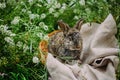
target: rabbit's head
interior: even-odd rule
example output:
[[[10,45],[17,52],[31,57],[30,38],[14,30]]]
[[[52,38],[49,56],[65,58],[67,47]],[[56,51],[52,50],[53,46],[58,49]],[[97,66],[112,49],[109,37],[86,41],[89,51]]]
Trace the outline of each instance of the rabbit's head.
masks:
[[[60,28],[63,32],[64,39],[63,40],[64,54],[62,55],[68,56],[79,57],[77,56],[81,54],[80,53],[82,50],[82,40],[80,32],[81,26],[83,22],[82,18],[81,20],[79,20],[73,28],[70,28],[68,24],[67,24],[62,21],[58,21],[58,24]]]

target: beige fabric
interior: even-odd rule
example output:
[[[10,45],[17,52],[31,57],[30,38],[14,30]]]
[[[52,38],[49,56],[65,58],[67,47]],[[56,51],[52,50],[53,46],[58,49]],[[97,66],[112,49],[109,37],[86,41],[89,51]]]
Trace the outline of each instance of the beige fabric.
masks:
[[[94,23],[87,23],[82,26],[81,33],[83,40],[83,50],[81,54],[80,59],[82,60],[82,64],[80,66],[76,63],[77,64],[73,65],[64,64],[60,62],[49,53],[47,59],[47,64],[46,62],[47,68],[51,76],[51,80],[116,80],[115,71],[117,67],[119,60],[117,56],[118,50],[119,50],[116,38],[115,37],[116,31],[117,33],[116,24],[111,14],[109,14],[105,21],[100,24]]]

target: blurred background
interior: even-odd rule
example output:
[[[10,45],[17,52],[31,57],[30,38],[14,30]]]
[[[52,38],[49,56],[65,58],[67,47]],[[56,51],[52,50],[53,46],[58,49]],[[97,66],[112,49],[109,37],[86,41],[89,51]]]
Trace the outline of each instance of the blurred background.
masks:
[[[81,18],[82,18],[87,22],[94,22],[101,23],[107,16],[110,12],[112,14],[116,22],[118,30],[116,37],[117,37],[119,46],[120,46],[120,1],[118,0],[0,0],[0,80],[47,80],[47,76],[48,76],[46,67],[41,61],[38,63],[33,63],[32,59],[33,59],[34,56],[39,54],[38,46],[40,41],[47,38],[47,34],[57,29],[58,29],[57,20],[62,20],[72,26]],[[120,79],[120,66],[119,66],[116,72],[116,76],[118,80]],[[120,59],[120,52],[118,55]]]

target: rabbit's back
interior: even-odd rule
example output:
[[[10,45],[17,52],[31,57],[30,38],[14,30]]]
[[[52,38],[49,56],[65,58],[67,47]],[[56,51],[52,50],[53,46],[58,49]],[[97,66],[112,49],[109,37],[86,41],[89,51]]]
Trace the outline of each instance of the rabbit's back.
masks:
[[[64,40],[63,32],[58,32],[56,33],[50,37],[48,44],[48,51],[53,54],[55,55],[53,56],[59,56],[61,52],[62,53],[64,52],[62,52]]]

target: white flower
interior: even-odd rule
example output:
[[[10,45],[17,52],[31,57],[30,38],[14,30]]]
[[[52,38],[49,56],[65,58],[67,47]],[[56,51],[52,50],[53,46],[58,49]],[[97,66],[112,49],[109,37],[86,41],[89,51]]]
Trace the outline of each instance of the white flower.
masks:
[[[39,63],[39,58],[35,56],[34,56],[32,60],[34,64],[35,63]]]
[[[78,16],[74,16],[74,19],[77,20],[80,18]]]
[[[38,7],[42,7],[42,5],[38,4],[37,5]]]
[[[29,14],[29,17],[32,21],[32,19],[39,18],[39,15],[37,14]]]
[[[0,25],[0,29],[3,33],[7,31],[8,30],[8,26],[6,25]]]
[[[40,26],[44,26],[46,24],[44,22],[40,22],[39,25]]]
[[[36,18],[35,17],[35,14],[29,14],[29,18],[32,19]]]
[[[23,52],[26,52],[29,48],[25,43],[23,46]]]
[[[78,2],[82,5],[85,5],[85,0],[81,0]]]
[[[39,25],[41,27],[45,30],[48,30],[48,26],[47,25],[46,26],[44,22],[40,22]]]
[[[13,37],[17,35],[15,33],[11,33],[10,36]]]
[[[4,25],[0,25],[0,30],[3,34],[4,32]]]
[[[5,37],[4,40],[9,43],[10,42],[14,42],[12,41],[14,40],[9,37]]]
[[[12,22],[10,23],[15,25],[19,23],[20,19],[20,18],[21,17],[18,16],[14,17],[15,18],[11,21]]]
[[[42,19],[46,18],[46,14],[42,13],[41,15],[41,19]]]
[[[17,35],[13,33],[12,34],[11,30],[8,30],[8,26],[6,25],[0,25],[0,30],[2,33],[3,34],[11,36],[12,37]]]
[[[64,9],[66,9],[66,5],[67,4],[63,3],[61,8]]]
[[[23,7],[22,12],[24,12],[25,14],[26,11],[25,7],[24,9]]]
[[[20,48],[22,47],[23,43],[20,41],[18,41],[16,45],[17,46]]]
[[[47,0],[48,3],[51,3],[51,0]]]
[[[45,40],[49,40],[49,36],[47,35],[45,35],[44,38]]]
[[[52,7],[55,8],[60,8],[61,6],[61,4],[57,2],[57,0],[53,2]]]
[[[49,8],[49,13],[53,13],[55,11],[54,8]]]
[[[14,40],[10,37],[5,37],[4,40],[8,43],[12,45],[14,45]]]
[[[32,3],[34,1],[32,0],[28,0],[29,3]]]
[[[60,2],[59,4],[58,2],[56,5],[55,3],[55,8],[60,8],[61,6]]]
[[[56,18],[59,17],[59,13],[57,12],[55,13],[54,14],[55,19]]]
[[[24,2],[22,1],[19,3],[24,4]]]
[[[6,3],[0,3],[0,8],[3,9],[6,7]]]
[[[11,30],[6,30],[8,31],[4,31],[5,34],[10,36],[12,34]]]
[[[37,33],[36,35],[41,38],[43,37],[43,33]]]
[[[86,8],[85,10],[87,13],[91,13],[91,12],[90,8]]]
[[[48,30],[48,26],[46,25],[43,26],[44,30],[48,31],[46,30]]]

